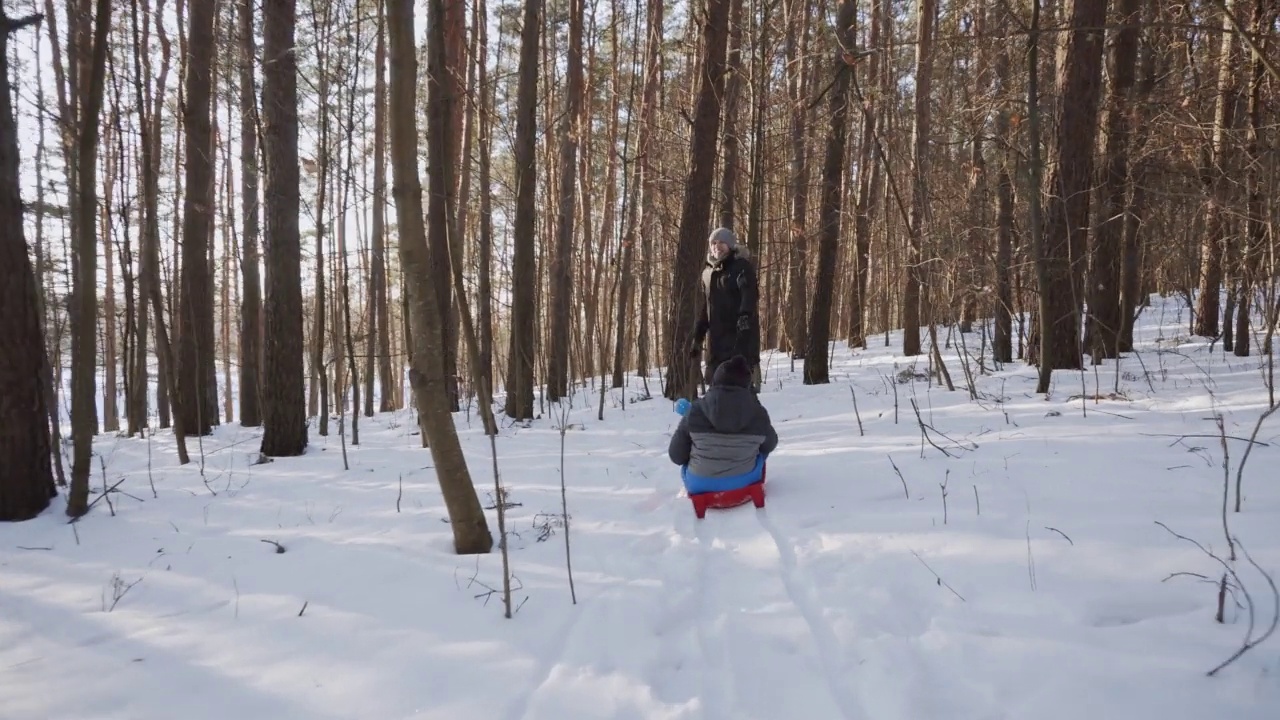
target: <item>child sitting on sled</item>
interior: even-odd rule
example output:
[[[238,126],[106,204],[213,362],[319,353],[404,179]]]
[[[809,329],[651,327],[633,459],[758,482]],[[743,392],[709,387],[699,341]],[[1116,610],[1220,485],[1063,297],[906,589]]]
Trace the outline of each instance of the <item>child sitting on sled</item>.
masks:
[[[744,356],[738,355],[720,365],[714,373],[711,386],[703,397],[693,403],[679,424],[670,441],[668,453],[672,462],[682,467],[682,477],[689,495],[743,488],[762,479],[765,459],[776,447],[778,438],[768,413],[752,389],[751,370]]]

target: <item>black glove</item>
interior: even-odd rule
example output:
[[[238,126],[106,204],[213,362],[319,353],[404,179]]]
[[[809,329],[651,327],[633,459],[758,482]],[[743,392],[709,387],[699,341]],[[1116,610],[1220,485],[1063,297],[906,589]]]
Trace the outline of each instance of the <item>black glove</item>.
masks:
[[[738,317],[737,322],[737,328],[738,332],[743,333],[750,331],[751,327],[751,319],[749,314],[745,313],[741,313]]]

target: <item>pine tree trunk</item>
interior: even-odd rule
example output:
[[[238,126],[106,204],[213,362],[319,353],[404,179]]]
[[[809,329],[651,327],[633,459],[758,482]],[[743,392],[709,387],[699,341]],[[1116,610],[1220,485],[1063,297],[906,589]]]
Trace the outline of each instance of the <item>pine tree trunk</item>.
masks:
[[[119,432],[118,383],[117,377],[118,367],[115,284],[115,264],[113,258],[112,241],[116,231],[111,212],[112,196],[124,157],[115,147],[120,131],[118,90],[113,97],[109,121],[105,129],[103,143],[106,147],[104,152],[103,195],[106,199],[101,208],[101,221],[99,228],[102,238],[102,252],[104,283],[102,291],[102,302],[103,418],[103,432]],[[109,54],[109,70],[115,87],[115,67]]]
[[[813,293],[813,305],[810,313],[803,372],[804,384],[824,384],[829,382],[829,341],[836,266],[839,247],[844,174],[846,163],[848,96],[856,59],[856,3],[852,0],[843,0],[837,15],[837,44],[832,55],[833,83],[829,91],[829,111],[830,125],[824,162],[820,215],[818,264]]]
[[[380,391],[379,412],[389,412],[399,408],[399,379],[392,371],[390,339],[391,329],[387,288],[386,221],[387,204],[386,197],[386,147],[387,101],[386,76],[386,22],[384,5],[380,2],[378,6],[378,28],[375,49],[374,171],[372,200],[373,204],[370,301],[371,313],[369,352],[371,359],[376,355]],[[372,391],[370,388],[365,413],[372,416]],[[368,376],[371,383],[373,375],[371,368]]]
[[[723,116],[723,157],[720,192],[719,225],[730,229],[734,227],[735,204],[740,166],[740,151],[741,143],[738,133],[739,106],[744,84],[743,76],[742,47],[743,0],[730,0],[729,30],[726,83]]]
[[[1131,165],[1129,183],[1131,191],[1125,210],[1120,263],[1121,325],[1118,342],[1119,352],[1133,351],[1133,330],[1137,307],[1142,305],[1142,282],[1140,276],[1142,261],[1142,229],[1146,206],[1146,188],[1150,159],[1142,158]],[[1134,116],[1132,123],[1133,147],[1141,147],[1150,133],[1146,118],[1150,117],[1146,104],[1156,83],[1156,38],[1149,34],[1140,61],[1139,77],[1132,105]],[[1145,9],[1148,27],[1154,19],[1159,0],[1147,0]]]
[[[493,389],[493,364],[492,256],[493,242],[491,158],[493,115],[497,83],[490,84],[487,68],[487,30],[488,16],[485,0],[476,0],[477,30],[479,34],[477,57],[477,83],[482,98],[480,107],[477,138],[479,195],[478,240],[476,251],[478,257],[477,270],[478,280],[477,285],[479,361],[475,381]]]
[[[997,363],[1011,363],[1013,359],[1012,315],[1014,299],[1012,288],[1013,256],[1014,193],[1011,168],[1016,168],[1017,157],[1014,153],[1015,139],[1011,126],[1012,108],[1016,100],[1004,97],[999,103],[995,119],[994,141],[1004,149],[999,154],[999,163],[996,179],[996,243],[995,282],[996,295],[992,343],[993,357]],[[996,84],[998,88],[1008,88],[1010,79],[1010,18],[1008,9],[1001,7],[994,11],[999,17],[999,33],[997,55],[995,61]]]
[[[791,105],[790,130],[790,240],[787,246],[788,274],[785,319],[787,342],[793,358],[803,360],[806,346],[807,316],[807,283],[808,245],[806,227],[809,187],[807,109],[808,102],[805,80],[810,62],[808,58],[811,0],[792,0],[788,13],[785,46],[788,69],[788,100]]]
[[[436,217],[445,204],[457,209],[457,184],[436,188],[429,177],[428,184],[427,231],[432,287],[440,313],[445,377],[450,410],[457,412],[460,407],[459,389],[457,384],[459,331],[458,322],[458,309],[453,302],[451,288],[450,243],[443,229],[457,218]],[[445,123],[442,128],[445,133],[443,151],[451,167],[457,167],[461,148],[460,133],[462,104],[460,100],[464,90],[461,77],[451,70],[433,70],[431,58],[436,56],[428,52],[427,83],[427,113],[431,114],[433,106],[440,106],[446,114]],[[442,21],[446,29],[444,51],[437,59],[448,67],[461,70],[465,37],[464,0],[444,0]]]
[[[1095,231],[1088,295],[1088,313],[1084,346],[1090,353],[1094,364],[1119,356],[1122,323],[1121,282],[1124,218],[1130,179],[1129,157],[1131,105],[1131,96],[1137,68],[1138,42],[1141,31],[1141,0],[1116,0],[1121,26],[1116,32],[1112,50],[1103,168],[1097,198],[1101,206],[1099,224]]]
[[[547,399],[553,402],[565,396],[568,390],[570,332],[572,323],[573,273],[573,243],[577,195],[578,145],[585,128],[579,126],[582,115],[584,89],[583,66],[583,0],[569,0],[569,26],[563,113],[560,119],[559,191],[554,252],[550,259],[550,337],[547,373]],[[584,215],[584,223],[590,219]]]
[[[537,101],[541,2],[525,0],[519,62],[514,156],[516,179],[515,193],[516,205],[512,234],[514,246],[511,287],[512,303],[505,412],[508,417],[521,420],[533,418],[534,365],[536,334],[536,299],[538,284],[536,261],[536,179]]]
[[[262,354],[262,299],[259,250],[259,187],[258,164],[262,156],[258,152],[258,107],[254,74],[255,49],[253,28],[255,8],[251,0],[238,0],[240,53],[241,197],[242,248],[241,267],[243,294],[240,312],[239,359],[240,366],[239,385],[240,422],[243,427],[256,427],[262,425],[260,377]]]
[[[1208,158],[1209,166],[1202,168],[1202,179],[1208,194],[1204,235],[1200,261],[1200,273],[1193,333],[1205,337],[1217,337],[1220,331],[1221,290],[1223,282],[1223,260],[1229,250],[1229,176],[1227,166],[1227,134],[1233,125],[1237,90],[1236,46],[1237,38],[1227,14],[1234,13],[1236,0],[1225,0],[1222,7],[1222,33],[1213,138]]]
[[[53,478],[45,376],[44,336],[36,278],[29,257],[24,231],[17,124],[11,97],[8,41],[11,33],[40,21],[39,15],[10,20],[0,7],[0,305],[4,310],[0,315],[0,428],[6,429],[0,435],[0,522],[32,519],[46,509],[57,492]]]
[[[1261,172],[1262,153],[1261,140],[1263,129],[1263,102],[1262,91],[1265,80],[1265,65],[1256,55],[1252,58],[1247,112],[1249,124],[1247,132],[1246,153],[1248,160],[1246,179],[1247,213],[1245,237],[1241,247],[1236,335],[1233,353],[1238,357],[1248,357],[1251,351],[1250,325],[1253,293],[1261,274],[1261,265],[1267,228]],[[1265,50],[1271,44],[1263,34],[1275,19],[1275,6],[1265,0],[1255,0],[1252,19],[1252,29],[1262,37],[1259,41]]]
[[[71,355],[72,371],[71,416],[73,447],[72,476],[66,512],[71,518],[87,514],[93,436],[97,429],[97,412],[95,395],[97,299],[96,225],[94,218],[97,205],[96,174],[100,116],[103,100],[111,0],[98,0],[94,16],[93,42],[86,66],[89,76],[80,107],[81,119],[76,136],[76,201],[72,210],[77,217],[74,229],[74,295],[71,301]]]
[[[1038,332],[1043,336],[1036,362],[1049,370],[1081,368],[1080,325],[1081,307],[1084,299],[1083,274],[1087,261],[1087,240],[1095,142],[1098,126],[1098,107],[1101,94],[1102,53],[1107,0],[1073,0],[1066,14],[1069,28],[1065,35],[1065,48],[1059,68],[1055,163],[1045,187],[1047,198],[1042,254],[1045,276],[1039,288],[1042,298]],[[1040,392],[1048,392],[1047,377],[1042,371]]]
[[[451,415],[445,372],[442,318],[431,281],[420,181],[417,174],[418,140],[416,109],[417,64],[413,43],[414,14],[412,0],[386,0],[391,64],[389,122],[393,172],[393,194],[401,240],[399,245],[414,345],[410,357],[410,377],[421,421],[447,509],[457,554],[482,554],[490,551],[493,541],[468,471]],[[443,104],[428,109],[430,154],[436,158],[431,165],[435,187],[448,187],[447,164],[443,153],[448,135],[440,131],[449,121]],[[438,67],[446,70],[444,34],[444,0],[432,0],[429,6],[431,34],[428,49]]]
[[[215,366],[213,283],[208,259],[212,234],[214,209],[211,111],[212,87],[214,3],[194,2],[191,7],[185,82],[184,124],[186,145],[185,166],[185,193],[183,203],[181,278],[178,316],[176,321],[179,351],[177,395],[185,413],[184,426],[188,434],[207,435],[218,422],[218,404],[209,402],[208,378]]]
[[[904,336],[903,354],[908,357],[921,355],[921,341],[920,337],[924,250],[924,227],[928,201],[926,186],[928,166],[929,137],[932,125],[930,108],[933,68],[933,29],[936,10],[936,0],[917,0],[917,35],[912,148],[911,194],[906,275],[902,299]]]
[[[698,374],[693,355],[693,336],[700,270],[708,233],[718,136],[721,122],[721,107],[725,83],[725,58],[730,0],[706,0],[706,13],[703,25],[703,58],[697,78],[699,86],[690,143],[690,163],[685,187],[671,294],[668,307],[668,365],[665,395],[668,399],[694,396]]]
[[[264,337],[263,434],[261,453],[267,456],[302,456],[308,444],[305,389],[303,301],[301,287],[301,253],[298,220],[300,208],[300,181],[298,147],[297,59],[293,52],[296,21],[296,0],[263,0],[264,74],[262,96],[263,146],[267,180],[264,197],[264,241],[267,269]]]
[[[854,216],[854,230],[856,267],[854,281],[851,285],[850,312],[848,339],[850,347],[867,347],[865,318],[870,309],[867,292],[870,270],[870,253],[873,217],[877,210],[883,165],[878,155],[879,132],[877,114],[882,109],[870,106],[870,101],[858,86],[858,101],[862,108],[862,129],[858,159],[858,174],[856,206]],[[869,39],[870,48],[879,48],[883,35],[882,30],[888,10],[886,0],[874,0]],[[868,88],[877,88],[881,85],[882,63],[881,53],[876,52],[864,61],[868,66]]]

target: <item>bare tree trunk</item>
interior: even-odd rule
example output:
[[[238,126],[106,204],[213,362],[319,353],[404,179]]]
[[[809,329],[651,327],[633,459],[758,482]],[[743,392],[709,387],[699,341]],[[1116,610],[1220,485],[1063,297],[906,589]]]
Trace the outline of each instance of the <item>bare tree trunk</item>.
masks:
[[[450,410],[444,363],[442,315],[429,282],[429,264],[420,183],[417,174],[418,140],[416,113],[417,65],[413,45],[414,14],[412,0],[386,0],[391,64],[389,117],[393,172],[393,191],[401,240],[399,244],[413,335],[410,376],[418,409],[454,535],[455,551],[459,554],[487,554],[494,543],[466,465]],[[450,120],[439,105],[429,109],[429,136],[434,186],[448,187],[447,156],[442,155],[448,135],[440,130]],[[429,6],[431,34],[428,47],[438,68],[447,70],[443,0],[432,0]]]
[[[327,436],[330,411],[330,384],[325,355],[326,336],[330,331],[327,325],[329,311],[326,277],[328,268],[326,263],[325,244],[328,234],[326,210],[331,197],[328,186],[331,180],[330,99],[330,84],[332,37],[332,3],[326,3],[323,10],[311,12],[318,65],[317,96],[324,99],[318,112],[319,126],[315,162],[309,169],[315,173],[316,183],[315,224],[315,271],[312,325],[310,341],[311,381],[309,392],[309,413],[317,417],[317,428],[320,436]]]
[[[1142,259],[1141,231],[1146,210],[1146,193],[1149,159],[1143,157],[1131,165],[1129,183],[1131,191],[1126,208],[1122,239],[1120,288],[1121,296],[1121,326],[1118,343],[1120,353],[1133,350],[1133,329],[1137,307],[1143,304],[1140,274]],[[1132,106],[1135,118],[1132,123],[1133,147],[1140,147],[1145,143],[1150,131],[1145,120],[1150,115],[1145,106],[1155,85],[1156,39],[1150,29],[1140,61],[1139,78]],[[1148,28],[1155,17],[1158,0],[1147,0],[1145,8]]]
[[[1121,27],[1117,30],[1112,48],[1112,53],[1102,178],[1098,191],[1100,216],[1094,239],[1093,265],[1088,286],[1088,313],[1084,346],[1090,352],[1093,364],[1100,364],[1104,358],[1118,358],[1122,323],[1121,284],[1121,267],[1124,221],[1130,175],[1129,160],[1131,97],[1137,68],[1138,42],[1141,30],[1141,0],[1116,0]]]
[[[456,184],[439,188],[429,176],[428,182],[427,233],[432,287],[441,319],[441,337],[445,378],[450,411],[456,411],[460,409],[459,389],[457,384],[459,331],[458,324],[458,310],[453,303],[451,288],[450,248],[444,227],[457,219],[446,219],[438,215],[446,205],[456,209]],[[459,131],[462,106],[459,99],[465,89],[455,70],[461,70],[465,37],[464,4],[463,0],[444,0],[442,20],[446,29],[443,53],[427,53],[427,114],[431,113],[433,107],[440,107],[447,117],[442,129],[445,133],[442,159],[452,167],[456,166],[460,152]],[[445,64],[433,69],[433,58]],[[435,156],[429,153],[428,162]]]
[[[478,178],[479,186],[479,217],[477,281],[479,367],[473,371],[478,374],[474,379],[477,384],[486,383],[488,388],[493,389],[493,345],[492,264],[493,240],[491,158],[493,115],[497,83],[490,83],[487,68],[487,53],[488,49],[487,30],[488,16],[485,0],[476,0],[476,30],[479,34],[477,58],[477,83],[481,97],[477,138],[477,147],[479,158]]]
[[[1039,288],[1042,299],[1038,321],[1041,344],[1037,360],[1041,368],[1039,392],[1048,392],[1049,375],[1045,370],[1081,368],[1080,317],[1083,300],[1083,273],[1087,258],[1087,239],[1094,150],[1098,124],[1104,30],[1107,0],[1073,0],[1069,8],[1065,46],[1060,65],[1055,160],[1045,191],[1048,197],[1042,253],[1043,277]]]
[[[378,28],[375,48],[374,141],[373,215],[372,225],[370,323],[368,350],[371,360],[376,354],[380,393],[379,412],[389,412],[397,408],[399,382],[392,372],[390,340],[391,330],[387,291],[386,228],[386,128],[387,118],[386,65],[386,24],[384,3],[378,2]],[[372,385],[367,387],[366,415],[372,416]],[[372,383],[373,372],[371,365],[368,371],[368,382]]]
[[[220,221],[223,242],[221,295],[220,342],[222,354],[223,386],[223,413],[225,422],[230,423],[234,421],[235,413],[234,381],[232,375],[232,359],[234,318],[232,287],[237,285],[233,268],[233,260],[239,252],[235,236],[233,210],[235,203],[231,150],[232,144],[229,139],[222,144],[222,195],[224,200],[220,209]],[[226,96],[230,98],[235,80],[230,76],[229,67],[223,67],[226,80]],[[226,127],[229,131],[232,125],[234,108],[232,102],[226,102]],[[235,35],[223,28],[227,40],[233,40]],[[214,131],[215,138],[221,135],[216,125]]]
[[[1011,168],[1016,167],[1017,157],[1014,150],[1016,138],[1011,128],[1013,98],[1000,98],[995,117],[995,141],[1001,148],[996,179],[996,241],[994,325],[992,343],[993,357],[997,363],[1011,363],[1013,359],[1012,313],[1014,300],[1012,291],[1014,200]],[[995,61],[996,86],[1002,90],[1010,85],[1010,17],[1008,8],[999,7],[993,11],[998,17],[997,55]]]
[[[37,119],[38,135],[36,154],[36,168],[35,255],[36,308],[41,330],[41,367],[42,385],[51,432],[50,439],[57,485],[65,487],[67,483],[62,461],[61,447],[61,427],[59,407],[61,368],[58,373],[59,382],[55,383],[48,341],[48,266],[44,233],[45,195],[44,159],[46,143],[46,113],[40,113]],[[38,106],[45,107],[42,65],[38,63],[36,69],[36,98]],[[60,345],[60,332],[56,344]],[[7,81],[8,75],[0,75]],[[142,411],[145,419],[145,403]]]
[[[807,281],[808,247],[806,227],[809,176],[807,144],[808,101],[805,80],[809,66],[810,0],[791,0],[788,12],[785,45],[788,68],[788,100],[791,105],[790,130],[790,241],[788,245],[788,276],[785,318],[787,342],[793,358],[802,359],[805,355],[807,322]]]
[[[729,30],[726,83],[723,116],[723,163],[720,188],[719,226],[733,229],[740,159],[741,142],[738,133],[738,112],[743,84],[742,40],[743,0],[730,0]]]
[[[662,39],[661,23],[663,7],[661,0],[649,0],[646,20],[643,81],[634,164],[626,207],[631,209],[626,218],[626,228],[623,235],[618,277],[615,324],[616,337],[613,358],[612,388],[622,388],[624,384],[624,364],[628,319],[631,315],[631,300],[635,286],[636,246],[644,217],[643,188],[652,183],[652,167],[648,156],[652,139],[652,125],[656,108],[660,74],[660,51]],[[641,313],[635,316],[634,325],[637,329],[644,327],[644,317]],[[633,101],[628,108],[628,119],[635,110]],[[637,36],[639,27],[638,7],[636,20]]]
[[[240,422],[243,427],[256,427],[262,425],[260,377],[262,354],[262,295],[259,262],[259,186],[258,163],[262,156],[258,152],[258,106],[254,72],[255,53],[253,28],[255,9],[251,0],[238,0],[240,55],[240,119],[242,256],[240,263],[243,287],[243,300],[240,307],[239,360],[240,364],[239,387]]]
[[[820,220],[819,255],[807,336],[803,376],[805,384],[823,384],[829,382],[829,343],[836,265],[838,253],[847,147],[849,89],[856,59],[856,3],[852,0],[843,0],[837,15],[837,44],[832,53],[833,83],[829,91],[829,109],[830,125],[824,162]]]
[[[550,270],[550,343],[547,372],[547,398],[554,403],[568,393],[569,358],[569,337],[572,323],[573,283],[573,243],[577,194],[578,146],[580,136],[585,129],[579,125],[582,118],[583,98],[583,35],[584,13],[583,0],[569,0],[569,27],[563,113],[559,130],[560,140],[559,171],[560,180],[555,247]]]
[[[506,384],[506,415],[514,419],[531,419],[533,415],[533,370],[536,335],[536,298],[538,283],[535,252],[536,179],[537,97],[541,3],[536,0],[525,0],[518,75],[515,146],[514,151],[516,182],[515,190],[516,204],[513,231],[514,252],[512,262],[510,338]]]
[[[208,259],[212,234],[214,209],[211,112],[214,51],[214,3],[194,2],[191,7],[185,82],[186,95],[183,107],[186,148],[182,235],[182,271],[177,329],[179,352],[177,395],[185,413],[184,426],[188,434],[206,435],[218,422],[217,403],[210,403],[208,380],[215,367],[213,283]]]
[[[5,310],[0,315],[0,426],[6,430],[0,434],[0,522],[28,520],[41,514],[57,494],[51,464],[50,430],[48,420],[44,341],[38,290],[25,239],[20,184],[20,167],[16,119],[11,94],[8,39],[11,33],[40,22],[40,14],[11,20],[0,7],[0,306]]]
[[[924,252],[923,244],[928,200],[926,180],[928,169],[929,135],[932,129],[930,108],[933,68],[933,28],[936,10],[936,0],[917,0],[917,42],[916,53],[914,117],[912,150],[912,187],[908,239],[909,243],[907,269],[903,295],[904,356],[915,356],[921,354],[920,334]]]
[[[267,179],[264,198],[266,280],[264,377],[262,454],[268,456],[302,456],[307,445],[306,399],[304,389],[304,334],[299,221],[300,199],[297,103],[297,59],[293,51],[296,20],[296,0],[263,0],[264,75],[262,95],[263,145]]]
[[[1265,66],[1260,56],[1254,55],[1252,62],[1247,111],[1249,122],[1246,145],[1248,160],[1246,179],[1247,210],[1246,231],[1241,251],[1236,336],[1233,351],[1237,357],[1248,357],[1251,349],[1250,316],[1252,296],[1261,274],[1261,263],[1268,226],[1264,204],[1261,166],[1262,160],[1261,135],[1264,126],[1262,91],[1265,79]],[[1264,51],[1271,43],[1263,31],[1275,20],[1275,6],[1263,0],[1255,0],[1252,21],[1253,31],[1260,36],[1259,42]]]
[[[697,79],[699,87],[690,142],[690,165],[685,187],[671,296],[668,307],[668,371],[665,395],[668,399],[694,396],[698,374],[693,354],[693,336],[700,270],[699,258],[703,256],[708,232],[718,135],[721,122],[721,106],[725,83],[725,54],[728,32],[729,0],[706,0],[706,12],[703,28],[703,58]]]
[[[1220,331],[1220,295],[1223,282],[1223,258],[1229,253],[1229,196],[1227,160],[1227,134],[1234,122],[1237,87],[1236,48],[1238,42],[1229,17],[1234,11],[1236,0],[1226,0],[1222,6],[1222,34],[1217,85],[1217,100],[1211,149],[1207,156],[1208,165],[1202,169],[1202,180],[1208,192],[1208,198],[1195,319],[1193,327],[1194,334],[1206,337],[1217,337]]]
[[[118,384],[117,379],[118,363],[116,323],[115,274],[112,246],[112,241],[116,230],[111,211],[113,191],[120,177],[120,167],[123,162],[123,156],[114,150],[114,142],[120,136],[119,95],[118,88],[112,99],[108,122],[104,129],[102,143],[105,147],[103,174],[103,196],[105,200],[101,206],[101,220],[98,230],[102,238],[102,252],[104,283],[102,290],[102,318],[103,404],[103,432],[119,432]],[[116,74],[113,59],[108,53],[108,72],[112,77],[114,87]]]
[[[77,216],[74,241],[75,265],[73,309],[71,313],[72,367],[71,421],[74,447],[71,482],[66,512],[71,518],[87,514],[93,436],[97,425],[95,393],[97,299],[96,286],[97,273],[95,212],[97,207],[96,172],[100,116],[104,93],[108,32],[110,25],[110,0],[97,0],[88,83],[80,107],[82,112],[76,139],[76,201],[73,211]]]
[[[870,252],[873,218],[877,210],[883,163],[878,161],[876,148],[880,131],[877,122],[877,114],[882,108],[872,108],[868,99],[864,97],[860,87],[855,84],[858,102],[862,105],[862,133],[858,158],[858,176],[854,231],[856,267],[850,302],[850,315],[848,339],[851,347],[866,347],[866,331],[864,318],[870,309],[867,293],[870,269]],[[882,31],[888,13],[887,0],[874,0],[869,39],[872,55],[865,61],[868,65],[868,87],[880,88],[883,59],[879,49],[885,35]]]

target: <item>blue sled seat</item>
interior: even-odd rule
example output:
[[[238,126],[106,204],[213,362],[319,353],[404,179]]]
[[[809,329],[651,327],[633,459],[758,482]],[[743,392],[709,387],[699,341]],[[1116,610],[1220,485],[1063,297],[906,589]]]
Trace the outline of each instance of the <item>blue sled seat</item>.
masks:
[[[690,473],[687,465],[681,466],[681,476],[688,494],[692,495],[696,494],[740,489],[762,480],[766,456],[758,454],[756,462],[751,470],[737,475],[714,478],[710,478]]]

